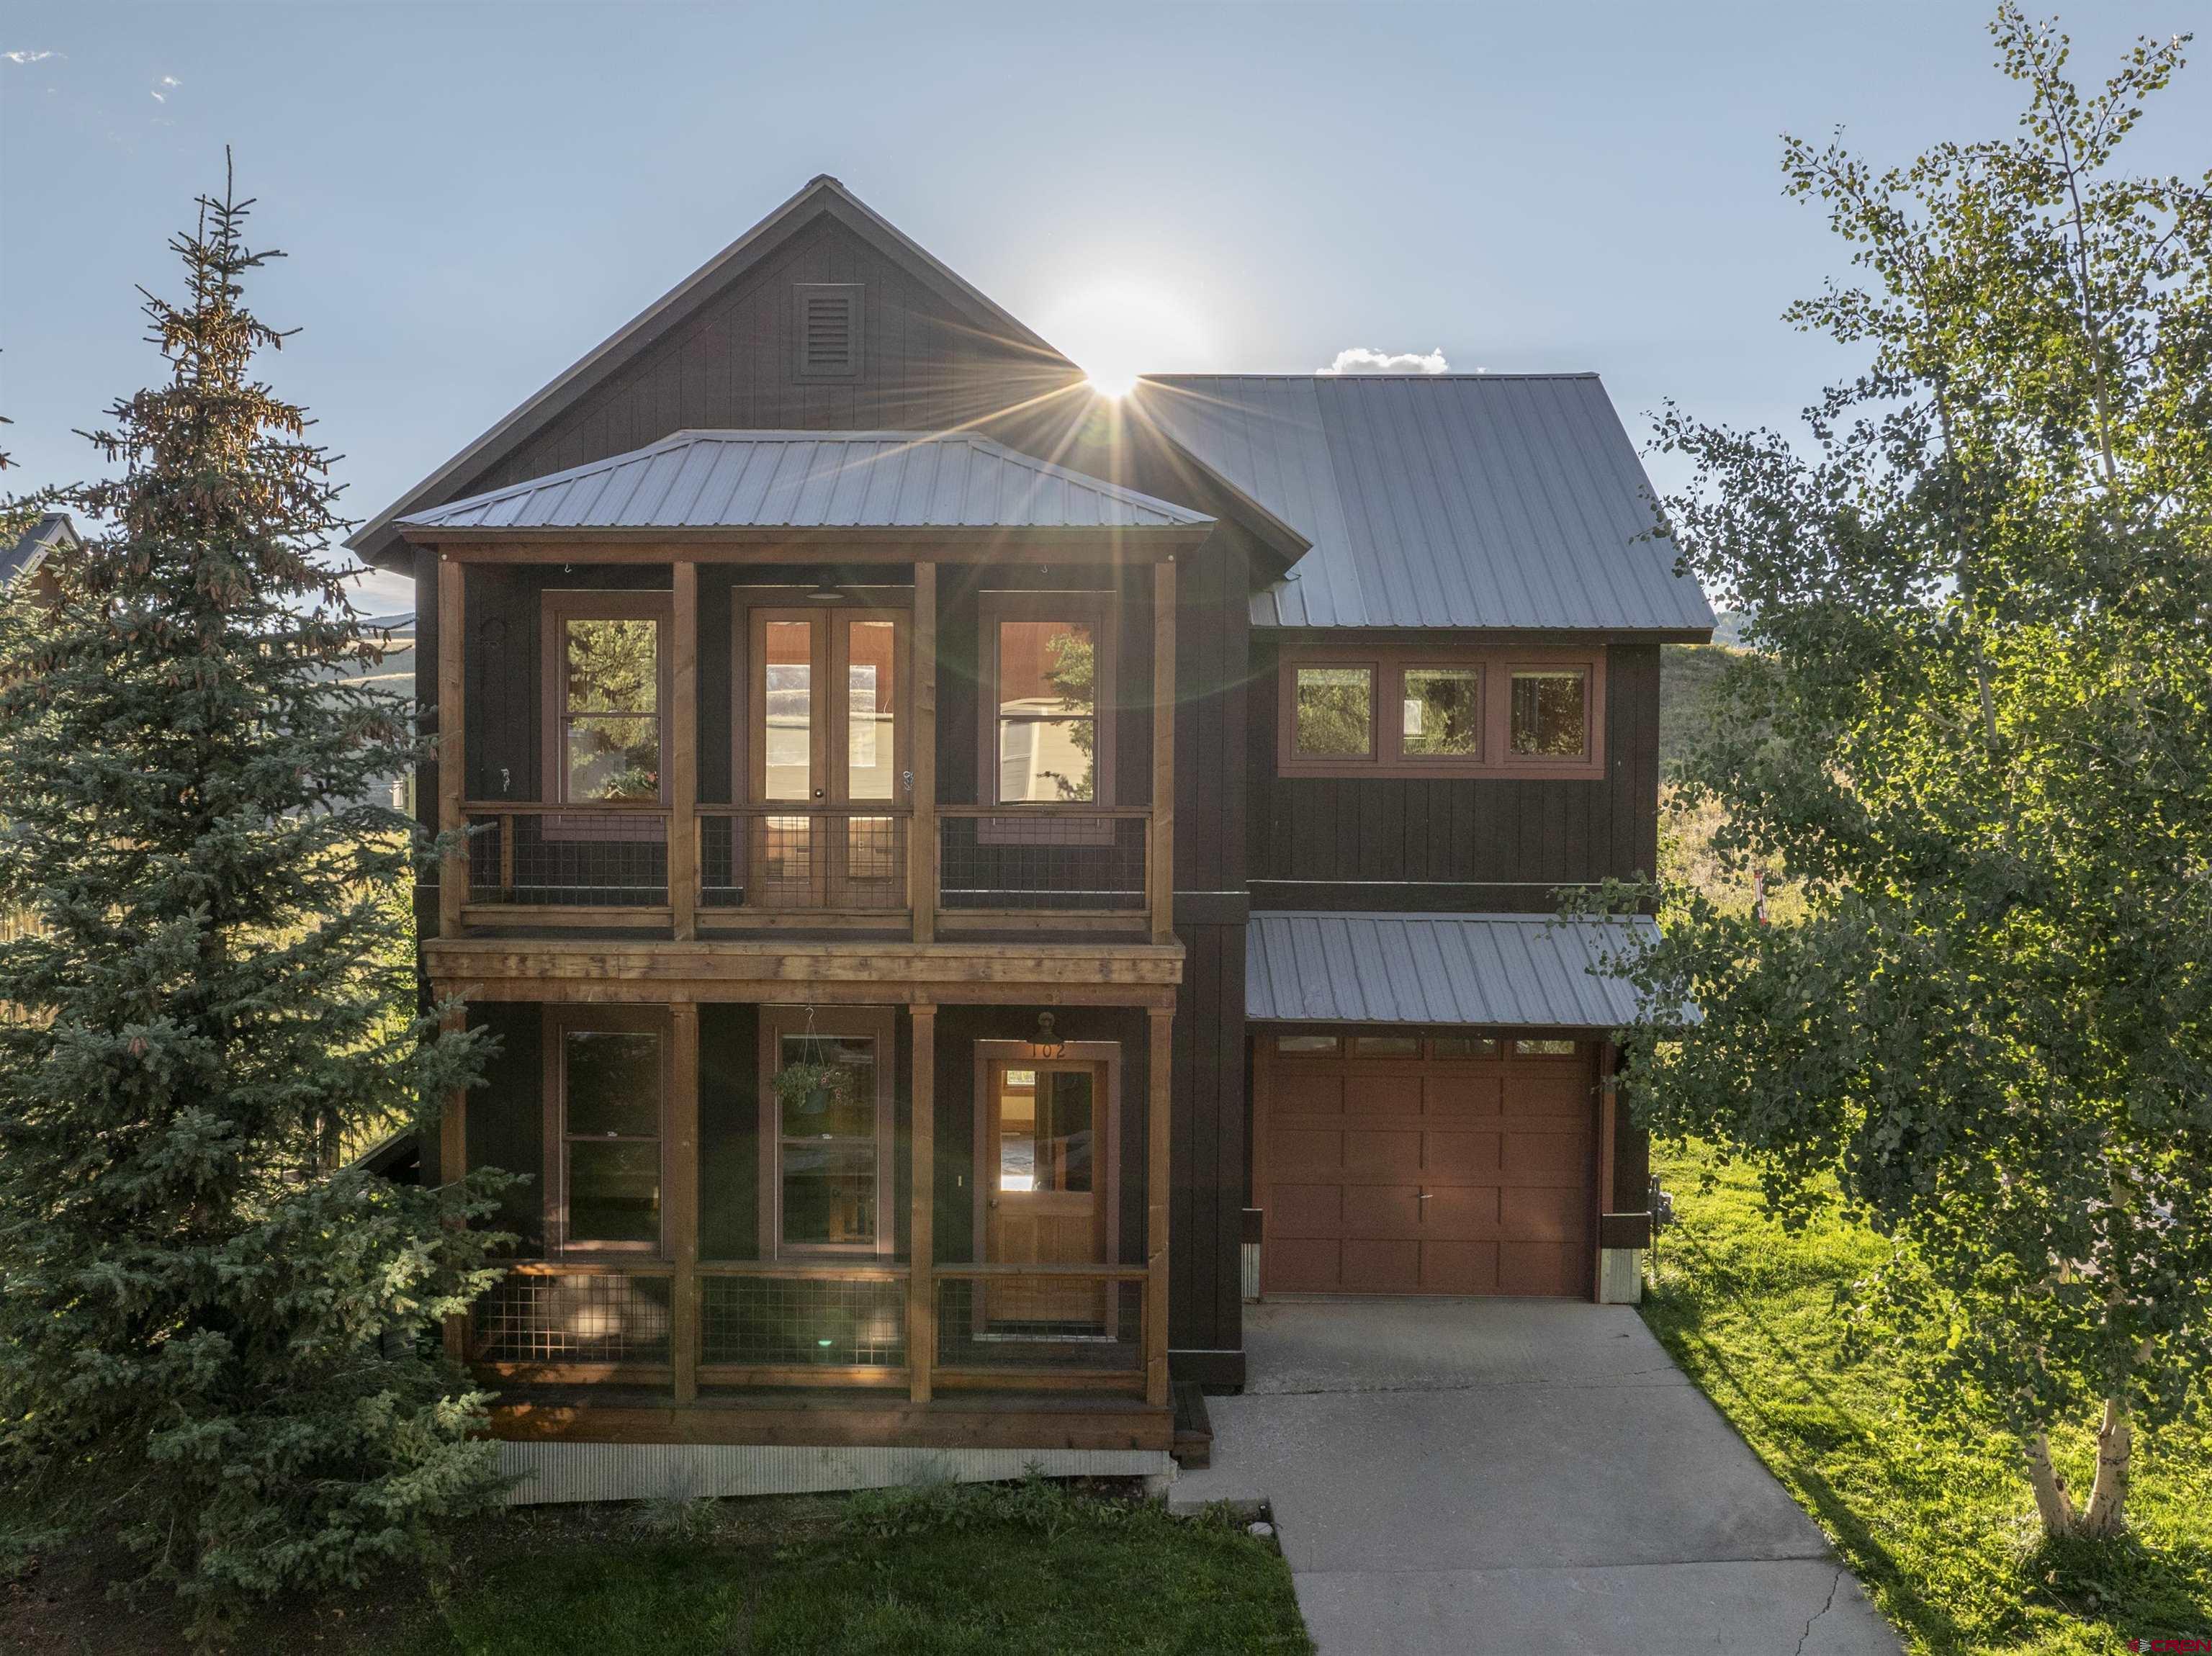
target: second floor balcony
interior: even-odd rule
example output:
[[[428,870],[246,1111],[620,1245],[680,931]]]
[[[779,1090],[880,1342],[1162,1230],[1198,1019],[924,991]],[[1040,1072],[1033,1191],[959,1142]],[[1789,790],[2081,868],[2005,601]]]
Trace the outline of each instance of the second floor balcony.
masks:
[[[820,524],[761,537],[759,525],[534,523],[529,500],[578,487],[575,474],[445,509],[402,527],[434,555],[438,827],[468,835],[440,877],[439,934],[623,933],[684,941],[775,931],[799,937],[1170,940],[1177,554],[1202,540],[1211,521],[1069,473],[1054,482],[1072,498],[1041,503],[1031,463],[970,439],[695,433],[598,468],[638,488],[659,469],[711,489],[714,467],[753,467],[763,452],[805,452],[806,465],[864,473],[863,500],[890,465],[905,476],[933,449],[955,455],[971,493],[983,477],[1009,525]]]

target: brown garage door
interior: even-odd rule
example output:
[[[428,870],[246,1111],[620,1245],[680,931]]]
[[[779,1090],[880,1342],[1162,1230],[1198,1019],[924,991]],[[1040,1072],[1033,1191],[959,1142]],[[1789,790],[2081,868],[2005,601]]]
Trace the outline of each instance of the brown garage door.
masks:
[[[1264,1211],[1263,1291],[1586,1295],[1590,1292],[1595,1066],[1590,1046],[1565,1041],[1488,1041],[1467,1037],[1261,1035],[1255,1072],[1258,1197]]]

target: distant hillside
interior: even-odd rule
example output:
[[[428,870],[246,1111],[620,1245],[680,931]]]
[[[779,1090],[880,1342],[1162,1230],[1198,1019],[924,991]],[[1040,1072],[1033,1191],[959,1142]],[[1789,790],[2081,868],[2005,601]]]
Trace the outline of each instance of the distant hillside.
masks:
[[[1705,722],[1704,703],[1725,661],[1738,652],[1729,646],[1718,643],[1708,645],[1662,645],[1662,694],[1659,747],[1662,777],[1670,776],[1686,755],[1693,735]]]

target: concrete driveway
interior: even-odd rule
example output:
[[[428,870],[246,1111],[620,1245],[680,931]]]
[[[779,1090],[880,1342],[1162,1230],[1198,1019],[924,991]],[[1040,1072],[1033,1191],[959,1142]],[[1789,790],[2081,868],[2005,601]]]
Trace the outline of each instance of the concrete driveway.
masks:
[[[1176,1507],[1255,1495],[1270,1501],[1304,1617],[1322,1656],[1643,1655],[1718,1652],[1766,1656],[1899,1656],[1897,1639],[1814,1526],[1629,1309],[1549,1300],[1315,1299],[1246,1307],[1250,1384],[1245,1396],[1207,1399],[1215,1435],[1211,1469],[1182,1476],[1170,1492]]]

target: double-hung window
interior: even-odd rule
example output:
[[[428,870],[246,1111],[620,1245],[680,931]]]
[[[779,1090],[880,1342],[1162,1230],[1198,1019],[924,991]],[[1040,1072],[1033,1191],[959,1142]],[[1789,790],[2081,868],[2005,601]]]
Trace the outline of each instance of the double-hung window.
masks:
[[[1007,815],[979,822],[978,837],[982,843],[1024,843],[1036,836],[1058,845],[1111,845],[1115,833],[1111,819],[1078,817],[1050,824],[1024,824],[1018,820],[1022,807],[1114,804],[1115,641],[1111,593],[1095,591],[985,592],[979,600],[982,708],[979,764],[988,803],[1010,807]]]
[[[557,591],[546,593],[544,606],[549,797],[562,804],[659,802],[664,796],[665,721],[669,701],[670,598],[665,593],[634,591]]]
[[[762,1118],[764,1124],[760,1198],[763,1257],[769,1259],[822,1255],[890,1253],[893,1249],[893,1027],[889,1011],[854,1008],[816,1015],[772,1007],[763,1013]]]
[[[663,1113],[672,1077],[668,1016],[659,1008],[561,1008],[549,1015],[545,1058],[545,1131],[550,1241],[559,1253],[623,1252],[659,1254],[663,1247]]]

